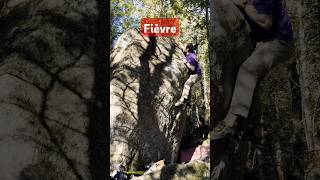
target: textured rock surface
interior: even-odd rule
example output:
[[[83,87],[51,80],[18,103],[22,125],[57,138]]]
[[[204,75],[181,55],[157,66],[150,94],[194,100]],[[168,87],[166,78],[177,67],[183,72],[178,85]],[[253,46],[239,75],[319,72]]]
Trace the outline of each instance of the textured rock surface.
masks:
[[[238,71],[239,66],[250,54],[254,46],[254,41],[250,34],[251,29],[249,24],[239,9],[235,6],[231,0],[217,0],[215,1],[210,1],[211,15],[210,25],[211,35],[209,41],[212,48],[210,49],[212,66],[211,73],[211,85],[214,89],[211,93],[211,100],[214,106],[211,110],[211,116],[214,118],[212,124],[216,123],[222,119],[229,107],[230,99],[225,98],[227,95],[231,97],[232,91],[228,92],[224,88],[228,86],[233,87],[235,82],[235,77],[225,76],[231,71]],[[243,158],[246,156],[247,148],[247,143],[234,141],[229,139],[224,140],[210,143],[212,147],[211,156],[211,160],[212,164],[211,169],[211,177],[214,179],[241,179],[241,172],[246,162]]]
[[[155,162],[161,159],[165,159],[166,163],[171,162],[176,160],[179,146],[184,128],[186,114],[184,108],[173,108],[174,104],[181,94],[182,88],[187,76],[182,59],[185,58],[180,48],[174,43],[173,39],[167,38],[142,37],[137,30],[133,29],[121,35],[112,51],[111,58],[111,79],[110,81],[111,87],[110,93],[111,97],[110,108],[111,146],[111,170],[114,164],[123,163],[129,169],[140,169],[151,162]]]
[[[211,55],[211,63],[212,81],[211,85],[215,89],[211,94],[212,101],[215,107],[219,108],[219,111],[213,110],[215,115],[211,117],[216,118],[222,116],[225,112],[229,105],[222,102],[225,95],[233,92],[224,92],[222,88],[226,86],[233,86],[236,78],[224,76],[230,80],[223,84],[222,79],[223,73],[227,74],[230,71],[237,71],[239,66],[250,54],[254,47],[254,39],[250,36],[251,29],[249,24],[242,12],[235,6],[231,0],[218,0],[216,1],[210,1],[210,30],[211,32],[209,40],[211,47],[209,50]],[[227,98],[226,101],[230,101]],[[222,107],[225,109],[220,109]]]
[[[89,179],[96,177],[107,176],[103,165],[105,159],[101,155],[98,161],[94,161],[99,150],[96,145],[98,138],[97,133],[106,128],[101,128],[106,122],[97,125],[100,129],[94,129],[90,120],[94,118],[95,122],[102,122],[96,116],[103,118],[99,112],[99,108],[95,105],[97,96],[94,91],[98,88],[95,79],[97,54],[95,49],[97,41],[96,37],[97,31],[96,21],[98,17],[98,8],[96,2],[92,0],[86,1],[42,0],[38,1],[28,0],[23,1],[9,0],[0,2],[0,21],[2,25],[0,32],[0,140],[0,179],[7,180],[23,179],[34,180],[57,179]],[[100,103],[100,107],[105,110],[105,106]],[[100,146],[104,153],[106,147]]]

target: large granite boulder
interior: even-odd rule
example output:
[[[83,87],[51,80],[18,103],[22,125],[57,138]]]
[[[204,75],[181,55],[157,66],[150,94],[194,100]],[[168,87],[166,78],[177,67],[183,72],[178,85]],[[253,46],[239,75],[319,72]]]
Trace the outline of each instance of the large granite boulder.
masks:
[[[110,101],[110,154],[111,170],[114,170],[114,165],[119,164],[125,165],[127,169],[135,170],[144,168],[144,165],[163,159],[168,163],[176,161],[179,147],[184,128],[186,112],[185,107],[175,108],[174,104],[180,96],[185,81],[187,76],[183,61],[185,57],[182,51],[172,38],[158,37],[142,37],[137,29],[133,29],[126,32],[120,36],[112,51],[111,58]]]

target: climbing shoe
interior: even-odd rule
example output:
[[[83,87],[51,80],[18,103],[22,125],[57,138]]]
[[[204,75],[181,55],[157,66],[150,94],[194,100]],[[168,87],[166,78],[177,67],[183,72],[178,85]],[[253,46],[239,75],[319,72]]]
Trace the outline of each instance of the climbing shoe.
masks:
[[[233,135],[234,133],[234,131],[232,127],[227,126],[222,122],[220,122],[210,133],[210,139],[213,140],[221,139],[229,135]]]

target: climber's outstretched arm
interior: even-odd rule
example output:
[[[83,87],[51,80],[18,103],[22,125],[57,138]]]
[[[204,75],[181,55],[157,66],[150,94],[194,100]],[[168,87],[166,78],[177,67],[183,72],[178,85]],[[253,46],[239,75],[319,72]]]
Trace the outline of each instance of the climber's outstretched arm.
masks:
[[[251,4],[249,4],[247,0],[233,0],[233,1],[236,5],[244,10],[244,11],[249,17],[252,20],[257,24],[263,28],[267,30],[272,26],[272,18],[273,20],[272,12],[272,8],[273,6],[272,1],[267,2],[265,3],[269,3],[268,5],[264,4],[264,9],[260,9],[258,10]],[[268,8],[265,8],[266,7]]]

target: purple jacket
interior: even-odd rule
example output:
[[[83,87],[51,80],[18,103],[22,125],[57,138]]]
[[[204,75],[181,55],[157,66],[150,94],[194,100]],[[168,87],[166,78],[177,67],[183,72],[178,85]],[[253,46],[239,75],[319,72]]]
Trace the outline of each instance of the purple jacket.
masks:
[[[189,52],[189,53],[186,58],[188,63],[193,66],[195,67],[194,74],[202,75],[202,72],[198,62],[196,59],[196,54],[194,53]]]
[[[262,28],[257,25],[253,25],[253,32],[258,41],[260,40],[262,41],[268,39],[276,38],[280,40],[289,41],[293,40],[293,34],[291,22],[289,17],[282,3],[283,0],[249,0],[249,4],[252,4],[256,9],[259,14],[273,15],[273,23],[270,29],[266,30]]]

